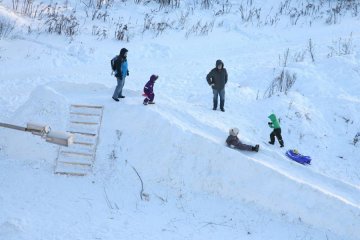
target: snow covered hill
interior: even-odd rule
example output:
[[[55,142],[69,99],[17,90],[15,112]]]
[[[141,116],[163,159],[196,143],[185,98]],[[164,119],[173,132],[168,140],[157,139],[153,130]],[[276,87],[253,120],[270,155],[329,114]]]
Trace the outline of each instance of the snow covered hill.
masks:
[[[93,104],[105,106],[93,172],[84,178],[53,174],[58,148],[33,135],[4,128],[0,131],[0,239],[281,239],[360,239],[360,163],[359,144],[355,142],[355,134],[360,131],[360,51],[359,18],[345,15],[335,24],[326,24],[321,20],[313,21],[311,17],[301,17],[298,25],[288,25],[285,20],[279,20],[278,26],[239,24],[235,13],[221,15],[215,19],[215,27],[204,36],[195,36],[180,28],[155,36],[147,32],[139,36],[135,34],[128,42],[106,39],[99,40],[87,33],[91,26],[78,9],[78,19],[84,19],[80,34],[72,37],[30,33],[16,33],[0,39],[0,122],[24,125],[28,122],[46,123],[56,130],[66,131],[70,104]],[[229,74],[229,81],[226,87],[225,112],[212,111],[212,92],[205,79],[206,74],[214,67],[216,59],[222,59]],[[110,60],[123,47],[129,49],[128,56],[130,75],[126,80],[124,93],[126,98],[116,102],[110,99],[116,82],[110,71]],[[239,127],[239,137],[247,144],[261,144],[259,153],[237,151],[226,147],[224,142],[231,127]],[[285,149],[267,144],[271,130],[267,125],[268,116],[274,112],[281,120]],[[159,78],[155,85],[155,105],[143,106],[142,101],[142,89],[151,74],[158,74]],[[26,29],[26,23],[38,24],[39,19],[26,17],[13,13],[9,4],[0,3],[0,16],[7,19],[21,19],[16,29]],[[123,18],[133,12],[138,17],[150,7],[128,2],[127,6],[115,3],[111,11],[120,8]],[[311,166],[302,166],[284,156],[286,149],[294,149],[313,158]],[[282,72],[294,77],[294,84],[286,93],[276,91],[275,80]],[[209,14],[212,10],[196,9],[199,19],[210,19]],[[166,16],[177,18],[178,11],[169,11]],[[267,1],[267,7],[278,5],[272,1]],[[161,15],[163,9],[156,14],[159,20]],[[344,43],[349,51],[343,53]]]

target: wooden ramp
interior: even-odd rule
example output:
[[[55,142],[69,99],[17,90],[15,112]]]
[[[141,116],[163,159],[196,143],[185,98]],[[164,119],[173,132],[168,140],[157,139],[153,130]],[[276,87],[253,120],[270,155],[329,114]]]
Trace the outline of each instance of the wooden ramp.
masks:
[[[60,174],[74,175],[83,176],[92,172],[92,167],[94,163],[96,152],[103,111],[103,106],[79,105],[74,104],[70,106],[70,115],[67,132],[74,134],[74,143],[68,147],[60,147],[56,161],[55,169],[55,173]]]

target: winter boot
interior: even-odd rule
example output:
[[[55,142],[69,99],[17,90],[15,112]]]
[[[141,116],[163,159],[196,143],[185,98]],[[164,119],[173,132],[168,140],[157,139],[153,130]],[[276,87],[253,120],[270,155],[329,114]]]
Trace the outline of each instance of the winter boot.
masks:
[[[224,107],[224,100],[220,100],[220,108],[222,112],[225,112]]]
[[[258,152],[259,150],[259,145],[258,144],[256,145],[253,147],[252,146],[252,151]]]
[[[213,110],[217,110],[217,103],[218,105],[217,101],[213,101]]]
[[[155,102],[153,101],[149,101],[148,104],[155,104]]]
[[[270,141],[268,143],[272,145],[274,145],[274,142]]]
[[[281,148],[284,147],[284,143],[283,140],[279,140],[280,146]]]
[[[113,100],[117,102],[119,102],[119,99],[114,97],[112,97]]]

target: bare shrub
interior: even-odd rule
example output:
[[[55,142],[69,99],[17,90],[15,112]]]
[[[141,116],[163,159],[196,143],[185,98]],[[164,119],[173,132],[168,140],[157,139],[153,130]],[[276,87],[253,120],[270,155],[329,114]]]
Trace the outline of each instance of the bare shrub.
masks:
[[[172,29],[172,24],[173,26],[174,22],[173,20],[171,23],[169,19],[165,20],[162,20],[158,22],[154,20],[154,16],[149,14],[146,14],[144,19],[144,23],[142,33],[146,33],[144,32],[149,31],[154,32],[156,36],[158,36],[168,29]]]
[[[292,25],[296,25],[298,21],[301,16],[301,12],[299,12],[296,8],[292,8],[289,13],[290,21]]]
[[[145,14],[143,28],[142,32],[144,33],[146,31],[150,30],[153,24],[154,24],[153,22],[154,16],[153,16],[149,14]]]
[[[177,22],[178,22],[178,28],[182,30],[185,28],[185,25],[188,20],[190,14],[190,10],[189,9],[185,12],[181,11],[180,17]]]
[[[275,25],[281,20],[280,16],[288,16],[291,25],[298,25],[301,20],[303,23],[307,23],[311,25],[316,20],[320,20],[325,19],[325,23],[330,24],[338,24],[343,16],[348,15],[355,17],[359,16],[360,1],[356,0],[343,0],[345,1],[337,0],[332,1],[330,0],[312,0],[302,1],[286,0],[280,1],[278,9],[271,8],[266,16],[257,16],[254,13],[254,9],[260,9],[253,6],[253,1],[249,0],[243,0],[240,5],[239,12],[244,23],[245,22],[250,22],[254,15],[260,20],[256,23],[260,26],[263,25]],[[261,13],[259,10],[257,13]]]
[[[84,4],[87,9],[96,9],[107,8],[111,6],[114,2],[114,0],[88,0],[86,1],[84,0],[80,1]]]
[[[356,4],[355,4],[351,7],[352,9],[352,15],[353,17],[357,17],[359,15],[360,3]]]
[[[12,0],[12,4],[13,10],[17,11],[19,6],[19,0]]]
[[[158,36],[163,33],[166,29],[171,29],[171,24],[167,23],[169,22],[165,20],[166,21],[159,22],[157,23],[155,28],[154,28],[156,35],[157,36]]]
[[[326,23],[329,24],[338,24],[342,16],[345,16],[347,12],[350,12],[352,17],[357,17],[359,12],[360,4],[359,0],[351,0],[341,1],[337,0],[339,1],[335,1],[331,5],[329,0],[329,9],[327,10],[327,14]]]
[[[293,61],[296,62],[303,62],[305,58],[306,52],[306,50],[301,50],[303,51],[299,51],[295,53],[294,53],[293,57]]]
[[[84,12],[85,10],[86,17],[90,17],[92,21],[97,20],[101,20],[105,23],[108,19],[109,18],[108,9],[113,4],[114,0],[88,0],[86,1],[82,1],[82,3],[85,7]]]
[[[289,70],[287,70],[287,66],[289,55],[289,50],[288,48],[285,52],[283,57],[279,56],[279,61],[282,66],[282,68],[279,73],[279,75],[274,78],[267,89],[264,94],[264,98],[268,98],[272,97],[275,93],[282,92],[287,93],[292,87],[296,81],[297,79],[296,73],[292,73],[291,74]]]
[[[221,4],[220,7],[220,9],[215,11],[214,15],[217,16],[227,14],[231,12],[232,6],[231,2],[228,1],[230,0],[226,0],[226,2]]]
[[[129,42],[129,38],[127,32],[128,34],[128,27],[127,25],[122,23],[118,23],[116,27],[115,34],[115,39],[119,40],[120,41],[124,41]]]
[[[203,25],[200,19],[198,22],[189,29],[187,30],[185,34],[186,38],[187,38],[192,35],[199,36],[208,35],[209,32],[212,32],[214,26],[215,20],[213,20],[210,22],[205,22]]]
[[[180,4],[181,0],[153,0],[156,2],[160,5],[160,8],[170,7],[173,8],[179,8],[180,6]],[[138,4],[142,3],[146,4],[152,1],[148,0],[144,0],[146,1],[138,0],[134,0],[134,3]]]
[[[327,10],[328,18],[327,16],[326,23],[329,24],[334,24],[338,23],[340,16],[341,10],[341,6],[338,5],[333,8]]]
[[[7,38],[15,28],[15,22],[12,22],[3,18],[0,18],[0,39]]]
[[[46,31],[49,33],[55,33],[61,35],[69,36],[73,36],[77,34],[79,30],[79,25],[78,21],[76,17],[76,13],[77,12],[73,11],[68,15],[67,16],[65,12],[60,12],[56,7],[49,10],[47,17],[47,20],[45,21]]]
[[[271,15],[271,9],[268,15],[267,15],[263,24],[265,25],[269,25],[272,26],[277,24],[280,20],[280,14],[278,13],[274,15]],[[258,25],[261,25],[259,20]],[[260,17],[259,18],[260,20]]]
[[[254,19],[255,20],[258,22],[260,21],[261,13],[261,9],[260,7],[258,8],[254,6],[252,1],[248,1],[245,3],[241,3],[239,9],[240,16],[243,23],[250,23],[248,22],[254,23]]]
[[[355,136],[353,140],[353,145],[356,146],[356,145],[360,140],[360,132],[358,132]]]
[[[109,15],[107,11],[108,10],[103,11],[100,9],[95,9],[92,13],[92,20],[98,19],[96,20],[103,20],[101,21],[106,22],[108,17],[109,17]]]
[[[32,0],[23,0],[23,4],[22,5],[21,10],[20,12],[25,15],[28,15],[32,12],[33,6],[34,1]]]
[[[115,24],[116,28],[115,29],[115,34],[114,36],[116,40],[129,42],[131,37],[130,31],[131,27],[131,23],[130,21],[126,22],[121,16]]]
[[[311,39],[309,39],[308,46],[308,51],[311,57],[313,63],[314,62],[315,62],[314,48],[314,44],[313,44]]]
[[[210,9],[211,5],[212,5],[212,1],[210,0],[201,0],[201,7],[204,9]]]
[[[272,97],[275,93],[282,92],[284,92],[286,95],[288,91],[289,91],[296,81],[297,79],[296,73],[292,73],[292,74],[287,70],[284,67],[280,72],[278,76],[274,78],[267,90],[265,91],[264,98],[268,98]]]
[[[13,10],[14,10],[19,13],[29,17],[34,18],[36,17],[37,13],[41,7],[46,6],[42,3],[35,5],[34,4],[34,0],[22,0],[22,2],[18,0],[12,0],[12,4]]]
[[[284,56],[279,55],[279,66],[282,66],[283,68],[287,67],[287,65],[289,57],[290,50],[291,49],[287,48],[284,54],[282,55]]]
[[[108,35],[107,30],[107,29],[99,27],[94,25],[92,29],[92,35],[97,36],[97,39],[100,40],[106,39]]]
[[[330,53],[328,53],[327,57],[339,56],[352,54],[354,51],[354,47],[352,37],[352,33],[351,33],[349,38],[343,38],[345,39],[340,38],[337,40],[332,42],[332,46],[328,46],[329,50],[330,48]]]

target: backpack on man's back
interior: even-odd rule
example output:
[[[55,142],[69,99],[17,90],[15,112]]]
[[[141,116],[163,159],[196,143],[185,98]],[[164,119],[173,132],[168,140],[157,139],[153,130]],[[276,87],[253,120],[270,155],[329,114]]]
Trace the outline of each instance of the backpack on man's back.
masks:
[[[111,65],[112,71],[116,71],[117,67],[116,65],[116,61],[119,57],[119,55],[116,55],[115,57],[111,59]]]
[[[111,65],[112,71],[116,72],[115,73],[115,77],[119,78],[120,77],[122,76],[121,71],[119,64],[121,65],[121,60],[119,55],[115,56],[115,57],[111,59]]]

